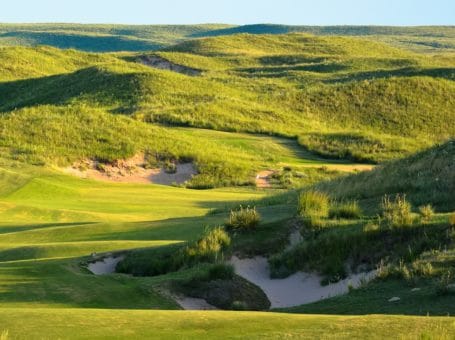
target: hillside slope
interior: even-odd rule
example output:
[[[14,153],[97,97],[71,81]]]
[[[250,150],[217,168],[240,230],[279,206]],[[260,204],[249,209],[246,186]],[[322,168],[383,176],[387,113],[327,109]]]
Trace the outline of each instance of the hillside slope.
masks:
[[[378,162],[412,153],[455,135],[455,100],[454,65],[441,63],[433,58],[422,56],[362,38],[322,37],[303,34],[275,35],[243,35],[209,38],[182,43],[156,55],[170,63],[203,70],[200,76],[191,76],[170,70],[160,70],[142,63],[143,54],[100,55],[46,48],[3,48],[0,55],[3,80],[0,84],[0,108],[4,129],[8,126],[9,141],[2,143],[6,147],[23,144],[20,134],[11,132],[19,129],[8,124],[19,120],[10,118],[22,116],[28,119],[42,111],[74,112],[72,106],[86,112],[93,108],[106,114],[106,120],[118,114],[151,124],[180,125],[218,130],[281,135],[298,139],[302,146],[323,156],[372,162]],[[46,140],[45,131],[31,121],[26,126],[34,126],[36,140]]]
[[[404,159],[387,163],[369,172],[362,173],[318,185],[319,189],[329,192],[334,198],[357,199],[379,203],[383,195],[406,194],[407,198],[416,206],[430,203],[441,211],[455,211],[455,141],[453,140]]]

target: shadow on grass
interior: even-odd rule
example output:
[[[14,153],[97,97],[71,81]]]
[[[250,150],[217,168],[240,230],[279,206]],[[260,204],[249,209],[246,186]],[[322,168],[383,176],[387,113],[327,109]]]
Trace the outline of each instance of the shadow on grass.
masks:
[[[86,225],[95,224],[98,222],[68,222],[66,223],[52,223],[30,224],[26,224],[12,225],[8,224],[4,225],[0,225],[0,235],[3,234],[13,233],[34,230],[49,228],[62,227],[71,227],[81,225]]]
[[[0,112],[7,112],[11,110],[38,105],[62,105],[67,104],[77,97],[93,98],[94,101],[107,104],[115,102],[122,101],[131,106],[137,105],[137,101],[132,94],[131,84],[136,82],[137,76],[131,73],[127,74],[119,74],[105,70],[96,66],[79,70],[69,74],[63,74],[30,79],[12,81],[4,82],[0,82],[0,95],[3,104],[0,107]]]
[[[455,68],[434,68],[422,69],[416,68],[409,67],[393,70],[382,70],[362,72],[352,73],[323,81],[326,83],[342,83],[354,81],[370,80],[378,78],[405,77],[413,77],[424,76],[436,78],[443,78],[449,80],[455,80]]]

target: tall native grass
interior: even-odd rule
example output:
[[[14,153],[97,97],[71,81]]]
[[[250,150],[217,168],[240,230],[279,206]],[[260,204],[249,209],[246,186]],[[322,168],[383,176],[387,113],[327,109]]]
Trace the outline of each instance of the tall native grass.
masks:
[[[297,209],[299,216],[305,219],[315,219],[324,218],[328,217],[329,213],[330,204],[330,200],[328,195],[322,192],[314,191],[304,191],[299,196]]]
[[[410,203],[406,200],[406,196],[404,195],[397,194],[394,199],[387,195],[384,196],[381,203],[381,213],[382,221],[387,227],[392,228],[399,228],[413,225],[414,219],[412,212],[412,207]]]
[[[252,207],[248,206],[246,207],[240,206],[238,209],[230,211],[229,219],[225,226],[234,231],[247,231],[255,229],[259,224],[261,220],[260,213],[256,209],[256,207]]]

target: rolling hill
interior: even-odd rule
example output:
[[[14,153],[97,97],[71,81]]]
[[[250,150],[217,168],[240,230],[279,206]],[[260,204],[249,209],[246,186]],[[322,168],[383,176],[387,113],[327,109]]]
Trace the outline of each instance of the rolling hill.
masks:
[[[254,34],[273,34],[306,33],[321,35],[369,36],[407,49],[427,53],[432,53],[440,51],[454,51],[455,47],[454,39],[455,35],[453,26],[392,27],[370,26],[295,26],[264,24],[237,26],[221,24],[191,25],[138,25],[44,24],[0,24],[0,45],[24,45],[29,46],[48,45],[60,48],[72,48],[87,51],[99,52],[156,50],[186,40],[205,37],[230,35],[243,33]]]
[[[3,81],[0,87],[4,147],[24,144],[23,138],[12,125],[19,122],[34,129],[34,154],[39,157],[39,143],[48,144],[53,137],[49,130],[41,129],[31,117],[45,111],[51,121],[51,112],[61,112],[57,117],[68,111],[101,111],[107,119],[123,119],[130,124],[142,125],[141,134],[149,129],[156,131],[155,124],[185,126],[218,130],[279,135],[298,139],[303,147],[322,156],[360,161],[378,162],[412,153],[455,135],[455,125],[443,123],[454,120],[455,91],[453,65],[363,38],[313,36],[305,34],[283,35],[242,35],[207,38],[182,43],[155,55],[168,63],[203,70],[200,76],[191,76],[173,71],[157,69],[141,62],[143,54],[86,54],[82,52],[58,50],[46,47],[34,48],[3,48],[0,56],[5,62],[1,65]],[[123,157],[145,149],[141,142],[132,142],[126,142],[128,152],[121,152],[116,156]],[[23,137],[31,135],[25,129]]]

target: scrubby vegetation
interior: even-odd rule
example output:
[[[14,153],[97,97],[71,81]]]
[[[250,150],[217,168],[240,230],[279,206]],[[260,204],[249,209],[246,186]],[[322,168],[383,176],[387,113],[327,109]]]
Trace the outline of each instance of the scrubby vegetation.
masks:
[[[302,210],[307,219],[303,221],[301,227],[305,237],[303,242],[295,247],[271,258],[270,263],[273,276],[278,277],[286,276],[298,270],[318,271],[325,276],[325,282],[335,282],[346,277],[351,272],[356,272],[359,268],[371,270],[383,264],[383,260],[395,266],[399,261],[401,268],[405,268],[401,261],[409,262],[416,261],[423,252],[444,248],[452,243],[453,231],[446,223],[433,223],[428,227],[429,219],[425,220],[423,224],[416,220],[411,211],[411,206],[402,195],[397,195],[393,201],[386,195],[381,205],[382,215],[377,219],[347,221],[343,223],[327,220],[329,208],[329,198],[325,194],[313,191],[301,194],[298,207],[299,214]]]

